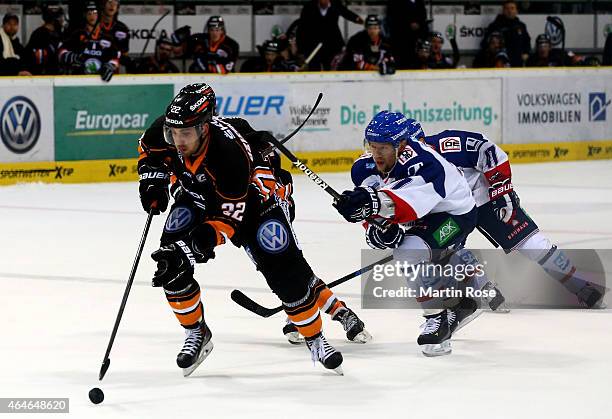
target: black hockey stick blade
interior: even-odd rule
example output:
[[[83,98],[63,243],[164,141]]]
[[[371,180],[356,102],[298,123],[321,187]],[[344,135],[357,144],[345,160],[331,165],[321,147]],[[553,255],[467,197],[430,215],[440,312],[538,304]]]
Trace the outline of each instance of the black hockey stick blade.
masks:
[[[106,358],[103,362],[99,373],[99,380],[101,381],[104,377],[106,373],[109,368],[110,364],[110,358]]]
[[[271,309],[265,307],[257,303],[244,294],[242,291],[235,289],[231,292],[231,299],[236,303],[246,309],[262,317],[266,318],[271,316],[283,310],[281,306]]]
[[[231,294],[231,299],[236,303],[246,309],[262,317],[267,318],[283,310],[282,305],[274,308],[268,308],[259,304],[247,296],[240,290],[234,289]],[[332,288],[373,269],[377,265],[385,264],[393,259],[393,255],[391,254],[378,261],[342,277],[328,284],[327,283],[328,288]]]

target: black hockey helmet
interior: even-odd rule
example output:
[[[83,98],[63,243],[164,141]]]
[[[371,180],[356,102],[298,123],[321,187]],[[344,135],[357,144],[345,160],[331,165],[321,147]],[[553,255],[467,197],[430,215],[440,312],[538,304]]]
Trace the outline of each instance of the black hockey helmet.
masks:
[[[442,33],[438,31],[432,31],[429,36],[429,37],[430,40],[437,39],[439,39],[443,45],[444,43],[444,38]]]
[[[262,46],[262,50],[264,53],[267,52],[271,52],[278,53],[282,50],[278,41],[273,39],[274,40],[266,40]]]
[[[42,18],[45,23],[50,23],[58,21],[64,17],[65,15],[64,9],[60,5],[54,4],[46,4],[42,10]]]
[[[550,37],[546,34],[541,34],[537,36],[535,41],[536,47],[537,47],[543,44],[548,44],[549,46],[552,45],[552,42]]]
[[[92,11],[98,11],[98,7],[96,2],[94,1],[88,1],[85,5],[84,9],[85,13]]]
[[[209,29],[214,28],[219,28],[225,31],[225,24],[224,20],[222,16],[214,15],[209,18],[206,24],[205,32],[206,30],[206,33]]]
[[[365,20],[365,24],[364,24],[366,28],[373,26],[381,26],[381,24],[380,20],[378,16],[374,14],[368,14]]]
[[[171,128],[186,128],[195,127],[198,132],[198,136],[201,136],[202,128],[204,124],[210,121],[215,113],[216,105],[216,97],[212,88],[207,83],[198,83],[184,86],[175,97],[167,108],[165,113],[164,132],[164,138],[169,144],[174,144]]]
[[[418,39],[416,42],[416,46],[415,51],[420,52],[418,51],[428,52],[428,54],[431,50],[431,43],[427,40],[422,39]]]

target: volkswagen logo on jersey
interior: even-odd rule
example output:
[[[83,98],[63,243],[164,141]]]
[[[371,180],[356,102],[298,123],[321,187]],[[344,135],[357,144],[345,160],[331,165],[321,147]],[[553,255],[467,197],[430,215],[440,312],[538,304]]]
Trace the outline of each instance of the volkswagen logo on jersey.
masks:
[[[279,253],[285,250],[289,244],[289,236],[286,227],[278,221],[274,220],[269,220],[260,226],[257,232],[257,240],[261,248],[267,252],[272,253]]]
[[[16,96],[6,102],[0,113],[0,137],[7,148],[13,152],[19,154],[25,153],[32,149],[36,144],[40,135],[41,127],[41,120],[37,109],[33,102],[27,98],[22,96]]]
[[[193,218],[192,210],[186,207],[179,206],[173,209],[168,218],[165,225],[165,231],[171,233],[182,231],[191,225]]]

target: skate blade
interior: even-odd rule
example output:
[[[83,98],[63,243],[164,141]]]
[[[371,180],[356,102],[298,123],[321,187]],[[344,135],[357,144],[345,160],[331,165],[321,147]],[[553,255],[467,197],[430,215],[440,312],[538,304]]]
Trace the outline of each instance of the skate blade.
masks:
[[[361,344],[364,344],[372,340],[372,336],[368,331],[364,329],[364,330],[356,335],[353,339],[348,341]]]
[[[427,357],[434,357],[448,355],[452,352],[451,344],[450,340],[446,340],[440,344],[431,344],[421,345],[423,355]]]
[[[295,345],[300,345],[305,343],[305,341],[303,337],[298,333],[300,332],[290,332],[285,334],[286,337],[289,343]]]
[[[501,306],[493,310],[485,310],[488,312],[496,314],[507,314],[511,312],[511,309],[510,309],[506,307],[501,307]]]
[[[340,366],[336,367],[336,368],[331,371],[333,371],[340,376],[343,376],[344,375],[343,370],[341,366]]]
[[[461,321],[457,326],[453,334],[457,333],[458,331],[474,320],[478,317],[483,313],[483,309],[477,309],[476,311]]]
[[[190,376],[195,370],[208,356],[212,351],[214,346],[213,345],[212,341],[209,341],[203,348],[198,358],[195,363],[191,366],[187,368],[183,368],[183,376],[186,377]]]

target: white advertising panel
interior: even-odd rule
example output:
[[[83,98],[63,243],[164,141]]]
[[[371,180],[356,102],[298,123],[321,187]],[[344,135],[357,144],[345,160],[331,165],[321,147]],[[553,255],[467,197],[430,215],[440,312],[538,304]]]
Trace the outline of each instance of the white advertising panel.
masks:
[[[450,26],[455,25],[459,50],[478,50],[488,25],[494,21],[496,15],[436,15],[433,24],[434,30],[446,34]],[[594,22],[594,15],[558,15],[564,23],[566,33],[565,44],[566,49],[581,49],[594,47],[594,36],[593,32]],[[546,31],[547,15],[519,15],[520,19],[525,23],[531,38],[531,45],[534,46],[535,38],[542,33],[549,33],[556,47],[561,47],[560,34],[551,27]],[[445,42],[444,49],[450,49],[450,44]]]
[[[567,75],[563,77],[540,76],[513,77],[505,80],[504,127],[504,143],[531,143],[598,140],[612,140],[612,109],[610,105],[612,97],[612,78],[608,72],[601,71],[580,76]]]
[[[54,144],[53,89],[51,80],[31,80],[26,84],[18,84],[7,80],[0,82],[0,162],[49,161],[54,160]]]
[[[121,11],[119,19],[129,27],[130,41],[130,55],[134,58],[138,58],[147,43],[146,53],[153,53],[155,49],[156,40],[162,35],[169,37],[174,30],[173,20],[174,20],[173,12],[174,10],[173,6],[129,6],[125,6]],[[157,24],[157,26],[153,28]]]

